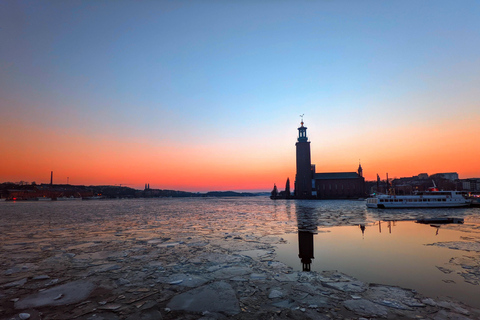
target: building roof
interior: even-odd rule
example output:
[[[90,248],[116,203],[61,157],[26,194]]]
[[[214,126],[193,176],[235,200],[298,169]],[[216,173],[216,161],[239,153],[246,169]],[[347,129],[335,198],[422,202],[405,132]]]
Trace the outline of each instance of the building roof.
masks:
[[[316,181],[317,180],[344,179],[355,179],[359,178],[359,175],[355,172],[333,172],[329,173],[315,173],[314,177]]]

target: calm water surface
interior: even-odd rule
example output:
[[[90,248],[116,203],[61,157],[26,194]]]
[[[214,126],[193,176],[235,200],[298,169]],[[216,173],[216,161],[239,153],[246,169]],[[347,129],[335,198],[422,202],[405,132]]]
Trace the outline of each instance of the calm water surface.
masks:
[[[383,210],[367,209],[364,201],[273,201],[265,197],[241,198],[190,198],[39,202],[0,202],[0,235],[3,263],[20,255],[22,251],[33,254],[57,243],[63,246],[67,243],[72,246],[86,238],[96,237],[100,240],[124,236],[138,239],[147,238],[152,230],[174,241],[185,239],[198,239],[238,237],[246,241],[271,241],[275,236],[287,240],[285,244],[278,243],[275,258],[297,270],[309,269],[313,271],[338,270],[366,282],[389,284],[414,289],[428,296],[451,296],[473,306],[480,307],[480,303],[477,298],[480,294],[479,278],[465,278],[465,273],[475,269],[479,272],[479,251],[454,250],[433,243],[458,242],[480,243],[480,208],[450,209],[409,209]],[[435,226],[415,223],[414,220],[429,217],[462,217],[466,223]]]

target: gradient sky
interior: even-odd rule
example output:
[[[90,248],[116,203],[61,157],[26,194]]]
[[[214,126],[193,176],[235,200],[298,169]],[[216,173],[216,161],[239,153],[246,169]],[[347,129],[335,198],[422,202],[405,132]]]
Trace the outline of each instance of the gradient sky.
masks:
[[[282,189],[286,179],[295,177],[295,145],[300,118],[303,113],[317,172],[356,171],[360,159],[367,179],[374,180],[378,172],[382,178],[410,176],[420,173],[458,172],[461,178],[480,177],[480,1],[475,1],[127,1],[4,1],[0,1],[0,181],[32,181],[48,183],[52,169],[57,183],[86,184],[120,184],[140,188],[147,182],[153,188],[195,191],[216,190],[270,190],[275,182]]]

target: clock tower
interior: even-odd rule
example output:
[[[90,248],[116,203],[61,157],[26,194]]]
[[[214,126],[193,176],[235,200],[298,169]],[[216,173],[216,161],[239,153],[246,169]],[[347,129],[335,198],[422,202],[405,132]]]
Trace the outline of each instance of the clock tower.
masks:
[[[310,199],[312,196],[312,178],[311,163],[310,142],[307,137],[306,133],[307,127],[304,126],[303,115],[302,116],[301,126],[298,129],[299,135],[296,144],[296,167],[295,190],[295,197],[298,199]]]

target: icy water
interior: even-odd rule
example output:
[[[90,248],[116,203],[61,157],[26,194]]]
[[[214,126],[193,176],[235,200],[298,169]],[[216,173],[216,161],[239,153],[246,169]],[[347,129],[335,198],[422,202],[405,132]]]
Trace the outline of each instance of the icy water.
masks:
[[[296,234],[288,234],[283,237],[288,242],[277,247],[277,259],[297,270],[321,271],[326,270],[338,270],[367,282],[394,285],[414,289],[428,296],[435,297],[442,296],[453,297],[473,306],[480,307],[480,254],[480,208],[414,209],[394,209],[389,210],[367,209],[363,201],[294,201],[298,230]],[[419,223],[415,221],[427,218],[446,218],[444,217],[461,218],[464,223],[443,224],[439,223]]]
[[[235,277],[229,278],[235,286],[243,309],[248,311],[248,302],[258,289],[249,289],[243,281],[269,279],[268,270],[281,267],[282,263],[298,271],[310,267],[312,271],[337,270],[365,282],[393,285],[414,289],[430,297],[449,296],[479,308],[480,282],[480,208],[381,210],[367,209],[364,201],[273,201],[265,197],[247,197],[243,198],[189,198],[38,202],[0,202],[0,286],[9,289],[0,295],[0,301],[21,297],[32,290],[75,279],[90,279],[97,284],[118,294],[112,303],[89,301],[92,310],[99,308],[98,304],[129,314],[138,311],[139,305],[132,305],[139,294],[147,292],[166,304],[177,292],[171,286],[182,282],[197,281],[191,288],[226,276],[221,273],[232,263],[236,264]],[[455,217],[464,219],[464,223],[435,226],[415,223],[416,218]],[[72,317],[88,313],[89,304],[85,303],[70,312]],[[265,265],[257,270],[244,257],[250,257]],[[197,274],[198,278],[184,278],[188,272]],[[11,306],[4,304],[2,308],[8,311]],[[122,286],[130,288],[125,292]]]
[[[458,230],[446,229],[444,225],[431,225],[419,224],[409,221],[381,221],[364,226],[363,233],[360,226],[346,226],[322,228],[313,233],[301,231],[297,234],[289,234],[284,237],[288,244],[279,246],[277,252],[277,259],[297,270],[303,270],[302,260],[309,259],[311,271],[336,270],[341,271],[363,281],[400,286],[414,289],[428,296],[450,296],[474,306],[480,307],[479,297],[480,291],[477,280],[471,280],[468,273],[471,269],[471,264],[461,264],[468,261],[478,266],[478,261],[471,257],[468,251],[454,250],[438,246],[439,243],[463,242],[464,232]],[[305,248],[312,248],[309,253]]]

